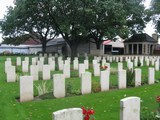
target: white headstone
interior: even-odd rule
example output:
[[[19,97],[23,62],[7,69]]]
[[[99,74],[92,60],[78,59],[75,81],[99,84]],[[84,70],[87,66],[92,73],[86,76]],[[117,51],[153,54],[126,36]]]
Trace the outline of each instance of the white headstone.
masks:
[[[118,87],[119,89],[126,88],[126,70],[120,70],[122,71],[118,71]]]
[[[16,65],[19,66],[21,65],[21,57],[17,57],[16,61]]]
[[[50,60],[49,66],[50,64],[50,69],[51,71],[55,71],[55,61],[53,59],[51,62]]]
[[[53,120],[83,120],[83,118],[82,109],[78,108],[68,108],[70,109],[65,109],[57,111],[53,113]]]
[[[89,60],[85,59],[87,60],[84,60],[85,69],[89,69]]]
[[[11,58],[6,58],[6,61],[11,61]]]
[[[149,59],[146,59],[146,65],[149,66],[150,64],[150,63]]]
[[[135,86],[141,86],[141,69],[137,68],[135,70]]]
[[[28,61],[29,63],[29,57],[25,57],[24,60],[24,61]]]
[[[42,75],[43,73],[42,77],[43,75],[43,80],[49,80],[51,76],[50,71],[50,65],[43,65],[43,70]]]
[[[63,60],[59,60],[58,63],[59,70],[63,70],[63,66],[64,64]]]
[[[94,76],[100,76],[100,64],[96,63],[98,64],[94,64]]]
[[[81,74],[85,72],[85,65],[83,64],[79,64],[79,77],[81,77]]]
[[[31,76],[21,76],[20,79],[20,102],[30,101],[33,100],[33,77]]]
[[[63,74],[54,74],[53,77],[53,90],[54,88],[53,93],[56,98],[61,98],[65,97],[65,79]]]
[[[70,78],[70,65],[68,64],[64,64],[63,73],[65,78]]]
[[[159,64],[159,60],[158,59],[155,63],[155,70],[158,71],[159,71],[159,66],[160,68]]]
[[[12,65],[11,61],[5,61],[5,72],[6,74],[10,66],[12,66]]]
[[[73,68],[74,70],[78,70],[79,63],[78,59],[75,59],[73,62]]]
[[[15,66],[9,66],[7,70],[7,82],[16,82],[16,75]]]
[[[138,97],[127,97],[129,98],[125,98],[120,101],[120,109],[121,107],[120,112],[120,120],[140,120],[140,98]]]
[[[39,80],[39,76],[38,72],[39,74],[38,69],[38,65],[31,65],[30,68],[30,74],[33,78],[33,80]]]
[[[22,72],[29,72],[29,61],[22,61]]]
[[[86,94],[91,93],[91,73],[89,72],[84,72],[86,73],[82,73],[81,82],[81,92],[82,94]]]
[[[110,74],[108,69],[104,71],[101,71],[100,78],[101,91],[105,91],[109,90],[109,86]]]
[[[148,84],[154,84],[155,82],[155,70],[156,69],[152,68],[147,69],[149,70],[148,73]]]
[[[124,70],[123,69],[123,63],[118,63],[118,71]]]
[[[36,65],[37,63],[37,57],[36,59],[35,57],[31,59],[32,63],[32,65]]]

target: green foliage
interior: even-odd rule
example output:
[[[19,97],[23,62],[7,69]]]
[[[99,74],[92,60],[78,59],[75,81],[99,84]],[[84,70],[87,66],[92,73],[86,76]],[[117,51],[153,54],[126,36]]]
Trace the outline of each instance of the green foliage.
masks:
[[[127,77],[126,75],[127,79],[127,86],[131,86],[129,87],[134,86],[134,85],[135,71],[134,73],[133,69],[127,69]]]
[[[74,89],[71,83],[69,81],[66,85],[66,96],[71,96],[80,95],[81,94],[79,89]]]
[[[141,111],[141,115],[140,113],[141,117],[140,115],[140,120],[158,120],[160,119],[156,118],[156,113],[154,112],[149,111],[146,107],[143,107]]]
[[[98,82],[92,81],[92,92],[95,93],[102,91],[101,90],[100,84]]]
[[[35,85],[36,88],[38,92],[38,96],[44,95],[45,94],[49,92],[49,87],[47,86],[47,82],[45,81],[43,81],[37,85]]]

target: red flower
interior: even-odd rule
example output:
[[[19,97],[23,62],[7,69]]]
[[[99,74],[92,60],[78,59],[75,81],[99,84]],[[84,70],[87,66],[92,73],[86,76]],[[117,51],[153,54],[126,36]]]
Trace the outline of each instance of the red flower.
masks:
[[[84,120],[90,120],[90,114],[92,116],[94,114],[94,110],[92,109],[88,109],[88,110],[83,107],[82,108],[82,112],[84,116]],[[91,119],[94,120],[94,118]]]
[[[104,66],[105,69],[109,68],[107,67],[109,66]]]
[[[88,112],[89,115],[93,115],[94,114],[94,110],[93,109],[89,109]]]
[[[87,114],[84,118],[84,120],[89,120],[90,118],[91,117]]]
[[[157,102],[160,102],[160,96],[157,96],[156,98]]]
[[[83,107],[82,108],[82,112],[84,115],[87,114],[87,110]]]

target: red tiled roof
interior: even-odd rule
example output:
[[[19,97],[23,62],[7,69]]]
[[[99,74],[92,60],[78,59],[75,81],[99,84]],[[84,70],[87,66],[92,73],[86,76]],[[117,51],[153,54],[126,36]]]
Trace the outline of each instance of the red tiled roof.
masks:
[[[30,38],[30,39],[27,40],[23,43],[21,44],[28,45],[37,45],[41,44],[39,40],[37,39],[34,40]]]

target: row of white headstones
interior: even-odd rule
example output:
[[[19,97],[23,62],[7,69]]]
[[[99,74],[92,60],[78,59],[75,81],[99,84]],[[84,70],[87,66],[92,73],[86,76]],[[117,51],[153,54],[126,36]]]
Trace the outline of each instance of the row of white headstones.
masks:
[[[20,76],[20,100],[21,102],[33,100],[33,82],[34,80],[38,80],[38,72],[42,70],[43,72],[43,80],[49,80],[50,78],[50,71],[54,69],[50,69],[54,66],[55,68],[55,59],[54,57],[48,58],[48,65],[44,65],[44,59],[42,56],[38,62],[38,58],[32,58],[32,64],[30,67],[30,76]],[[63,70],[63,74],[54,74],[53,77],[53,95],[57,98],[65,97],[65,78],[69,78],[70,76],[70,59],[68,58],[64,62],[60,56],[58,59],[59,70],[60,68]],[[84,71],[88,68],[89,68],[89,64],[88,60],[84,60],[84,64],[79,64],[78,59],[79,58],[75,58],[73,62],[74,66],[74,69],[78,69],[79,73],[79,77],[81,77],[81,92],[82,94],[86,94],[91,93],[92,74],[89,72]],[[107,63],[105,58],[102,59],[102,66],[106,65],[109,67],[105,70],[100,72],[100,62],[99,64],[100,59],[96,57],[95,57],[92,62],[93,63],[94,73],[95,76],[100,76],[100,79],[101,91],[105,91],[109,90],[110,70],[110,63]],[[14,82],[16,81],[16,77],[15,66],[12,66],[11,61],[8,57],[5,63],[5,69],[7,76],[7,82]],[[121,63],[118,63],[118,87],[119,89],[126,88],[126,70],[123,69],[123,63],[119,62]],[[141,84],[141,69],[137,68],[135,70],[135,86],[140,86]],[[155,69],[153,68],[149,68],[148,77],[148,83],[150,84],[154,84],[155,78]],[[22,71],[27,67],[28,70],[29,63],[29,59],[27,56],[23,62],[22,60]],[[131,59],[127,59],[127,65],[129,69],[133,69],[133,63],[132,61],[131,63]],[[21,65],[21,58],[17,56],[17,65]],[[138,57],[133,61],[138,61]],[[159,63],[158,60],[154,63]],[[157,66],[157,64],[154,65]]]
[[[121,100],[120,101],[120,120],[140,120],[140,101],[141,101],[139,97],[128,97],[126,98],[125,98]],[[53,120],[83,120],[83,118],[82,109],[80,108],[68,108],[70,109],[65,109],[57,111],[53,113]],[[106,119],[105,117],[104,119]]]

